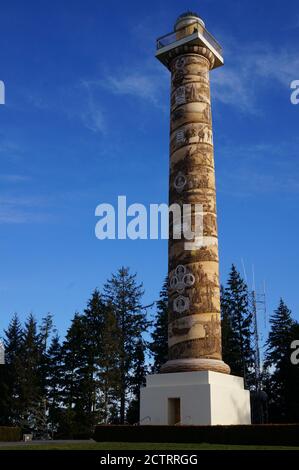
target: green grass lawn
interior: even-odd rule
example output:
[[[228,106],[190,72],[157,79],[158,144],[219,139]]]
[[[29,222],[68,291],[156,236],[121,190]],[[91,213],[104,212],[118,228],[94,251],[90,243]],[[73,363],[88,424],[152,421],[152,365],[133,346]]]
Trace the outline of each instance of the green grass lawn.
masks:
[[[269,446],[259,446],[227,445],[207,444],[203,443],[199,444],[162,443],[148,443],[106,442],[98,443],[91,441],[92,442],[76,443],[60,443],[33,445],[28,444],[24,445],[13,445],[1,446],[0,450],[78,450],[139,450],[299,450],[299,447]]]

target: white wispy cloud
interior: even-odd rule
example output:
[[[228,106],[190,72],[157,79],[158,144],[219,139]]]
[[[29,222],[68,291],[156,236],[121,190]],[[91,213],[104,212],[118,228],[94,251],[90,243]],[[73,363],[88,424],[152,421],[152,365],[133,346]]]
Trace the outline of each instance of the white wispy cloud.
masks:
[[[217,174],[219,191],[233,195],[245,197],[269,193],[286,194],[299,194],[299,170],[297,162],[298,158],[298,148],[299,142],[297,138],[293,142],[285,141],[277,143],[273,142],[242,145],[222,145],[221,154],[223,161],[223,165]]]
[[[283,162],[289,165],[292,161],[297,163],[299,139],[295,138],[291,141],[279,141],[279,144],[275,141],[269,142],[257,142],[248,144],[238,145],[232,141],[224,142],[221,146],[221,155],[229,164],[229,160],[234,161],[237,159],[240,161],[254,162],[265,157],[268,158],[271,163],[281,163]]]
[[[272,172],[268,173],[262,173],[253,168],[238,167],[232,171],[223,171],[219,179],[219,191],[239,197],[249,197],[264,194],[299,194],[299,182],[297,177],[291,174],[277,175]]]
[[[14,224],[37,223],[43,223],[47,222],[54,223],[60,222],[60,218],[62,213],[64,218],[67,213],[74,208],[74,201],[81,201],[94,197],[98,194],[98,187],[94,188],[80,189],[71,190],[55,191],[39,192],[35,191],[29,194],[28,190],[22,191],[18,188],[3,190],[0,194],[0,224]]]
[[[251,86],[248,86],[248,80],[246,75],[241,77],[241,73],[240,71],[228,68],[225,68],[218,70],[211,76],[212,95],[214,99],[219,101],[224,104],[233,106],[244,112],[256,113],[257,111],[254,96],[254,91]]]
[[[4,174],[0,175],[0,181],[6,182],[9,183],[18,183],[30,181],[31,178],[29,176],[17,174]]]
[[[257,44],[243,45],[236,48],[231,39],[227,39],[228,47],[224,49],[225,64],[223,68],[216,70],[211,73],[211,78],[213,90],[213,96],[218,100],[222,102],[233,106],[244,112],[257,113],[260,111],[259,104],[259,96],[268,89],[274,86],[279,86],[288,89],[292,80],[299,76],[299,57],[296,50],[289,50],[285,47],[280,49],[275,49],[265,44]],[[236,40],[235,44],[239,44]]]
[[[49,215],[45,213],[44,208],[45,203],[42,198],[36,197],[28,197],[9,195],[0,195],[0,224],[20,224],[36,222],[42,222],[48,219]]]
[[[125,95],[129,95],[134,96],[138,98],[143,98],[147,100],[151,101],[156,104],[157,102],[157,92],[156,81],[154,77],[146,75],[138,74],[129,74],[122,77],[118,76],[113,76],[111,75],[106,78],[105,81],[101,82],[107,89],[116,94]]]
[[[166,108],[163,103],[167,94],[169,83],[167,79],[167,72],[161,67],[155,63],[146,60],[143,64],[133,65],[130,67],[121,67],[111,70],[105,69],[104,75],[97,80],[88,80],[82,81],[82,85],[88,90],[91,96],[95,95],[95,91],[101,89],[109,93],[116,95],[130,96],[134,99],[138,100],[142,100],[160,109]]]
[[[290,52],[286,48],[277,51],[271,50],[266,50],[254,53],[250,57],[251,64],[254,68],[254,72],[257,77],[263,77],[274,80],[284,86],[288,87],[291,81],[299,76],[299,57],[298,52]]]
[[[50,103],[42,96],[29,94],[28,98],[29,102],[38,109],[47,111],[53,109],[62,111],[71,119],[80,120],[84,126],[92,132],[105,134],[108,128],[107,121],[109,112],[102,100],[99,90],[116,95],[130,96],[134,99],[143,101],[160,109],[167,110],[168,104],[167,100],[169,89],[169,72],[152,57],[152,50],[145,49],[144,58],[138,62],[132,60],[130,64],[123,66],[110,67],[106,64],[101,65],[101,74],[97,77],[86,77],[76,83],[70,84],[68,89],[58,91],[59,98]],[[217,36],[224,47],[224,53],[225,65],[211,73],[211,77],[213,96],[216,100],[246,113],[260,113],[260,98],[270,87],[277,86],[289,88],[290,82],[299,77],[299,56],[296,48],[288,47],[274,48],[270,44],[262,43],[241,43],[234,37],[219,33]],[[146,42],[152,44],[154,40],[151,33]],[[134,34],[138,36],[138,28]]]
[[[32,220],[32,215],[30,216],[27,214],[17,209],[14,210],[8,209],[4,207],[0,207],[0,224],[22,224],[27,223]]]
[[[102,71],[99,77],[87,78],[83,78],[72,84],[66,89],[59,88],[55,91],[56,99],[49,102],[43,94],[38,92],[27,94],[27,101],[38,110],[42,112],[50,112],[63,113],[71,120],[76,120],[81,122],[85,128],[95,133],[103,134],[107,134],[109,115],[109,110],[103,102],[103,93],[123,96],[128,95],[137,100],[142,100],[159,109],[166,110],[165,100],[168,96],[168,91],[169,81],[167,78],[167,71],[160,65],[152,62],[152,58],[144,60],[141,64],[124,67],[110,68],[106,65],[101,66]]]
[[[104,134],[106,131],[106,125],[104,115],[101,104],[94,94],[93,88],[88,81],[81,81],[80,86],[85,94],[85,102],[83,96],[83,101],[81,106],[81,110],[78,111],[78,115],[85,127],[95,133],[99,133]]]
[[[51,99],[41,91],[36,90],[33,92],[27,93],[26,99],[30,106],[41,112],[61,114],[65,116],[71,121],[78,121],[87,129],[95,133],[105,133],[106,130],[105,119],[103,108],[101,101],[95,96],[92,88],[87,81],[82,80],[74,83],[70,84],[68,88],[62,87],[58,87],[55,90],[55,99]]]

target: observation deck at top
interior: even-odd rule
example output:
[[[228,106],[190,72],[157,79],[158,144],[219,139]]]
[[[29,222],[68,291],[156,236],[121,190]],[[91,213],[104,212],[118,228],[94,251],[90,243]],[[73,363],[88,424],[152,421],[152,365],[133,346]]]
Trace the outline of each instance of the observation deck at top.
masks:
[[[158,38],[156,44],[156,58],[159,60],[168,68],[168,64],[169,52],[180,46],[187,45],[198,45],[202,47],[205,47],[213,53],[215,60],[213,68],[221,67],[224,63],[223,54],[223,50],[221,46],[208,30],[205,28],[205,24],[201,18],[194,13],[187,13],[180,16],[174,26],[174,31]]]

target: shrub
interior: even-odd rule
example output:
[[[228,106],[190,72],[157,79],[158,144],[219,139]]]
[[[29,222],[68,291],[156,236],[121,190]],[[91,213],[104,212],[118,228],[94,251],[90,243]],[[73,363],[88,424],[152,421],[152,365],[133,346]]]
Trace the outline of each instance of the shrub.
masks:
[[[19,441],[21,438],[21,432],[20,428],[16,427],[2,426],[0,426],[0,441]]]
[[[299,446],[299,424],[280,424],[276,425],[272,424],[267,425],[242,425],[220,426],[157,426],[151,425],[147,426],[109,425],[111,426],[103,425],[96,426],[93,438],[99,442],[150,442],[185,443],[202,443],[246,445],[278,445]]]

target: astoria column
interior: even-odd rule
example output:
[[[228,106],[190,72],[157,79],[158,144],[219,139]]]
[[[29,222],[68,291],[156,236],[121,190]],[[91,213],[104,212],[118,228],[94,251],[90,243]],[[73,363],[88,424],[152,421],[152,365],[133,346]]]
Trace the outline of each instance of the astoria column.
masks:
[[[187,12],[179,17],[175,25],[174,33],[163,37],[158,40],[157,58],[166,66],[171,73],[170,155],[169,204],[191,204],[193,220],[196,205],[202,205],[203,235],[199,242],[195,239],[192,243],[183,237],[177,240],[172,237],[172,221],[170,221],[169,260],[169,301],[168,360],[161,369],[161,373],[197,371],[214,371],[229,374],[231,369],[222,360],[221,339],[219,268],[215,178],[210,86],[210,71],[223,64],[221,47],[205,28],[203,20],[195,13]]]

